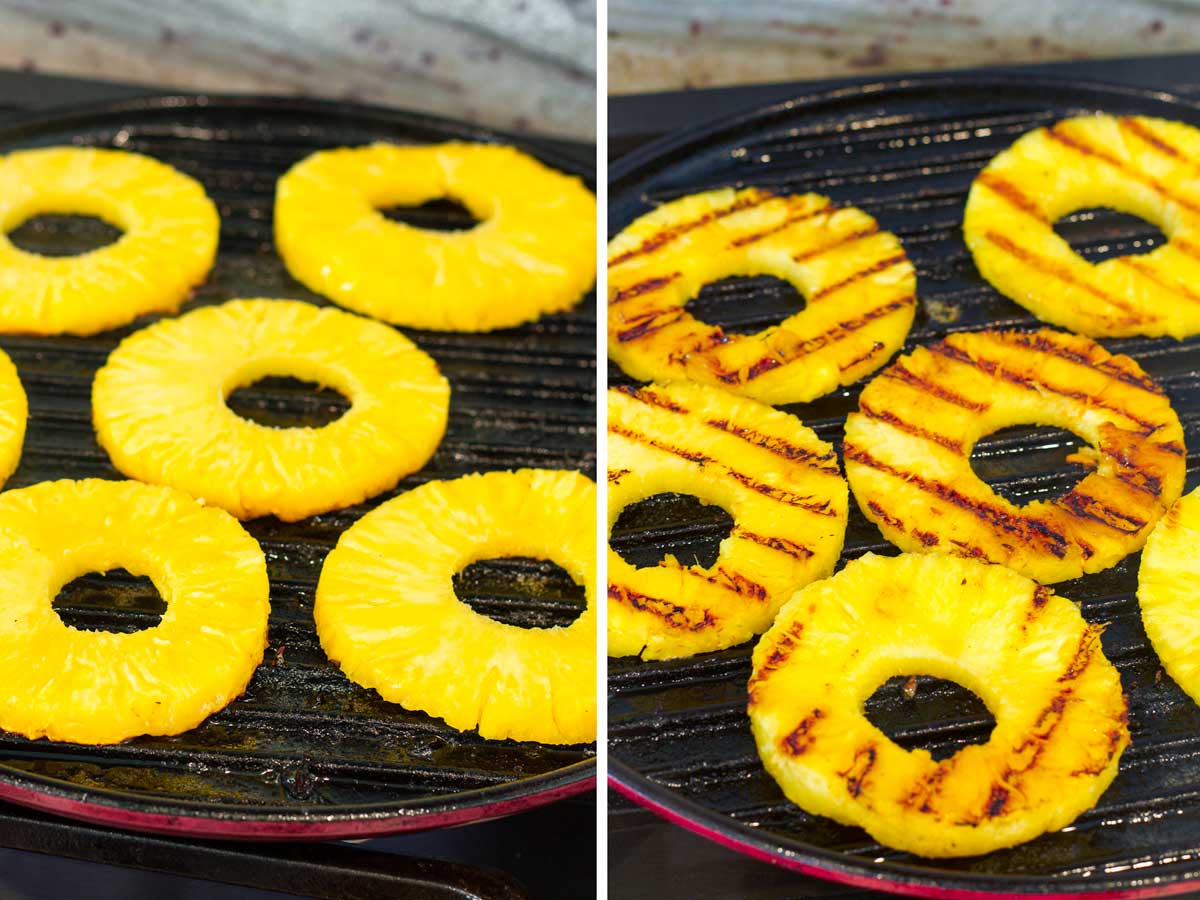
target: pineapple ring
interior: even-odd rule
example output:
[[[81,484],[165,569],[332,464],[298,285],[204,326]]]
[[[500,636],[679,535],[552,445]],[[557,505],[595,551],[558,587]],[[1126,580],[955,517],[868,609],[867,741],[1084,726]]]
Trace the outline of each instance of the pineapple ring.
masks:
[[[219,228],[219,214],[200,183],[158,160],[132,152],[82,147],[55,147],[14,152],[0,157],[0,332],[89,335],[122,325],[145,313],[175,311],[194,287],[203,281],[215,261]],[[18,249],[5,235],[21,223],[38,214],[71,214],[94,216],[122,229],[124,234],[112,244],[75,257],[48,257]]]
[[[1096,115],[1072,118],[1025,134],[984,168],[971,187],[965,211],[964,236],[981,274],[1002,293],[1041,319],[1079,333],[1100,337],[1139,335],[1185,337],[1200,333],[1200,293],[1193,286],[1200,278],[1200,182],[1196,176],[1200,153],[1200,129],[1178,122],[1152,118]],[[1095,264],[1083,259],[1053,230],[1054,222],[1074,211],[1098,206],[1109,207],[1154,223],[1169,237],[1165,244],[1146,254],[1114,257]]]
[[[441,718],[459,731],[477,728],[481,737],[559,744],[584,744],[596,738],[595,579],[595,484],[579,472],[552,470],[476,473],[451,481],[431,481],[375,508],[344,532],[322,567],[314,608],[318,636],[326,653],[354,683],[376,690],[384,699]],[[523,628],[499,622],[476,612],[454,594],[453,574],[477,560],[508,556],[544,557],[559,563],[586,591],[587,607],[568,627]]]
[[[1034,333],[1008,332],[953,333],[944,341],[902,357],[868,384],[860,395],[859,410],[846,418],[844,452],[847,476],[860,508],[889,541],[908,552],[939,550],[998,562],[1046,584],[1104,570],[1142,546],[1154,524],[1181,494],[1186,470],[1182,427],[1165,394],[1130,357],[1112,355],[1088,338],[1045,329]],[[1076,458],[1094,470],[1062,497],[1016,505],[997,495],[972,469],[969,456],[977,440],[1000,429],[1017,424],[1049,425],[1072,431],[1090,443]]]
[[[257,542],[226,512],[202,506],[180,490],[135,482],[92,480],[46,482],[0,494],[0,590],[4,611],[0,618],[0,728],[26,736],[85,744],[110,744],[139,735],[175,735],[194,727],[243,693],[267,646],[269,591],[265,559]],[[64,624],[51,605],[60,588],[81,574],[121,568],[150,577],[167,605],[159,625],[132,633],[81,630]]]
[[[608,548],[608,653],[613,656],[640,655],[646,659],[670,658],[733,647],[768,629],[780,607],[797,588],[831,574],[841,550],[847,522],[848,491],[837,464],[835,450],[793,416],[705,385],[679,383],[608,391],[609,532],[625,506],[669,490],[687,493],[726,509],[735,522],[713,567],[685,566],[670,556],[654,567],[636,568]]]
[[[28,405],[26,396],[16,368],[8,356],[0,349],[0,485],[4,484],[16,469],[20,461],[28,416]]]
[[[399,325],[423,329],[478,332],[514,326],[577,305],[595,279],[595,198],[579,178],[558,172],[513,147],[488,144],[448,143],[422,146],[374,145],[317,152],[298,163],[278,182],[275,210],[275,242],[288,271],[305,286],[345,307]],[[379,210],[392,205],[419,205],[444,196],[460,201],[481,223],[460,233],[429,230],[389,220]]]
[[[445,432],[450,388],[433,360],[393,328],[335,309],[297,301],[254,299],[198,308],[176,319],[162,320],[128,337],[115,349],[93,383],[93,414],[98,440],[120,472],[146,482],[173,485],[245,519],[272,514],[287,522],[347,506],[389,489],[429,460]],[[273,428],[239,417],[224,402],[232,391],[269,375],[289,375],[335,388],[351,401],[350,410],[322,428]]]
[[[1072,602],[1006,568],[942,554],[910,554],[889,558],[866,554],[835,576],[798,591],[754,650],[748,710],[760,758],[789,799],[809,812],[862,828],[884,845],[930,857],[967,856],[1009,847],[1065,826],[1097,802],[1117,773],[1119,759],[1129,740],[1126,703],[1117,671],[1104,656],[1099,638],[1104,626],[1087,624]],[[986,744],[966,746],[939,763],[925,749],[904,750],[864,716],[865,700],[891,676],[921,674],[955,680],[983,699],[997,722]]]
[[[775,405],[812,400],[875,371],[902,346],[916,310],[916,272],[895,235],[881,230],[873,218],[855,207],[839,207],[818,194],[778,196],[755,188],[742,190],[724,189],[688,196],[663,205],[633,222],[609,244],[608,353],[626,372],[639,380],[694,380]],[[778,324],[753,335],[730,335],[693,317],[684,307],[707,284],[730,276],[770,275],[791,283],[807,300],[807,307]]]
[[[1166,672],[1194,700],[1200,704],[1200,619],[1196,599],[1196,587],[1200,582],[1200,569],[1195,550],[1200,533],[1200,488],[1179,500],[1160,521],[1146,542],[1139,569],[1138,597],[1146,633]]]

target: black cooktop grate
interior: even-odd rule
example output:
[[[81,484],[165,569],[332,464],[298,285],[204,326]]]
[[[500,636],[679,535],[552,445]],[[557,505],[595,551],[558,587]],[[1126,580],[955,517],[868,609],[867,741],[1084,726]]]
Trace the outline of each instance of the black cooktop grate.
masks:
[[[270,649],[244,696],[191,732],[172,738],[140,738],[116,746],[89,748],[0,734],[0,780],[46,795],[136,811],[224,820],[311,824],[319,835],[349,833],[339,822],[391,830],[440,821],[448,811],[513,809],[586,786],[594,771],[594,748],[486,741],[390,703],[350,683],[324,656],[315,635],[310,608],[322,561],[343,530],[376,504],[423,482],[477,471],[523,467],[576,468],[594,476],[594,301],[590,296],[578,309],[519,328],[486,335],[405,332],[434,357],[453,386],[448,432],[431,463],[386,495],[355,507],[288,524],[267,518],[246,523],[265,551],[271,583]],[[288,276],[272,245],[274,182],[295,162],[317,149],[379,141],[495,140],[490,134],[425,117],[309,101],[163,97],[94,110],[32,118],[0,130],[3,149],[65,143],[111,146],[155,156],[202,181],[221,213],[220,253],[215,268],[184,309],[238,297],[288,297],[324,303]],[[147,316],[130,327],[91,338],[0,336],[29,394],[31,416],[22,460],[9,488],[54,478],[119,477],[95,441],[90,423],[91,377],[122,337],[152,320]],[[473,567],[463,587],[477,608],[522,625],[572,620],[582,607],[582,591],[553,565],[528,561]],[[68,614],[95,627],[137,627],[154,614],[155,594],[145,581],[118,573],[73,581],[60,599]],[[293,382],[276,380],[238,392],[237,407],[264,420],[328,421],[338,403]],[[27,227],[21,239],[59,253],[96,245],[94,230],[69,219],[46,218]],[[433,206],[412,211],[413,224],[455,224],[456,209]],[[591,179],[591,171],[535,148],[527,148],[551,164]],[[514,588],[514,574],[537,587],[533,598]],[[308,833],[264,828],[256,836]]]
[[[1112,623],[1103,636],[1104,651],[1118,667],[1131,705],[1133,744],[1124,756],[1119,777],[1097,807],[1065,830],[1011,850],[959,861],[926,861],[876,845],[861,831],[808,815],[787,801],[759,762],[744,709],[751,644],[686,660],[644,663],[629,658],[610,660],[609,731],[613,777],[618,786],[703,833],[777,862],[881,887],[922,891],[936,887],[988,891],[1076,891],[1151,885],[1200,875],[1200,709],[1163,675],[1143,633],[1135,597],[1138,554],[1108,571],[1056,586],[1059,593],[1081,602],[1086,619]],[[817,191],[862,207],[899,236],[918,269],[921,306],[905,349],[937,340],[952,331],[1035,326],[1039,323],[980,279],[959,232],[967,189],[979,168],[1023,132],[1069,115],[1099,111],[1156,115],[1200,124],[1200,110],[1156,93],[1023,79],[961,77],[876,84],[795,100],[686,133],[640,150],[618,163],[610,179],[610,229],[614,234],[654,203],[717,186],[757,186],[792,192]],[[1017,503],[1064,493],[1080,472],[1064,460],[1074,436],[1032,428],[1006,430],[981,441],[975,455],[977,472]],[[991,722],[949,687],[923,684],[912,701],[897,690],[883,692],[872,705],[872,720],[906,744],[919,743],[939,755],[965,743],[985,741]],[[1200,341],[1136,339],[1104,341],[1110,350],[1131,355],[1166,389],[1183,422],[1190,450],[1187,490],[1198,485],[1196,447],[1200,445]],[[1084,256],[1144,250],[1158,238],[1157,228],[1103,211],[1070,215],[1061,227]],[[761,279],[723,283],[705,299],[719,323],[763,327],[784,317]],[[645,512],[613,537],[614,542],[649,553],[721,526],[679,517],[678,506],[663,500],[657,527]],[[858,385],[789,409],[840,449],[845,415],[857,406]],[[843,563],[868,551],[898,553],[852,504]],[[610,384],[630,382],[610,364]]]

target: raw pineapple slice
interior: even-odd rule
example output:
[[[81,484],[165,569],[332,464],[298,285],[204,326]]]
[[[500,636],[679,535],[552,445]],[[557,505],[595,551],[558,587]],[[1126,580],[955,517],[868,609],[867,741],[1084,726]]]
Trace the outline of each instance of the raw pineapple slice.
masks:
[[[711,384],[773,405],[812,400],[878,369],[903,344],[916,312],[916,275],[898,239],[857,207],[841,207],[816,194],[777,196],[757,188],[724,189],[688,196],[663,205],[633,222],[609,244],[608,336],[610,356],[629,374],[641,380],[690,380]],[[685,307],[704,285],[730,276],[772,275],[790,283],[807,299],[807,308],[752,336],[734,335],[695,319]]]
[[[579,178],[558,172],[513,147],[486,144],[448,143],[417,146],[374,145],[317,152],[298,163],[278,183],[275,210],[275,236],[278,250],[292,275],[312,290],[349,308],[398,325],[435,330],[484,331],[513,326],[576,305],[595,279],[596,199]],[[428,230],[389,220],[379,210],[395,205],[416,206],[444,196],[460,201],[481,223],[460,233]]]
[[[26,736],[87,744],[114,743],[138,735],[174,735],[192,728],[242,693],[266,650],[269,606],[266,565],[262,551],[235,519],[219,509],[205,508],[179,490],[133,482],[63,480],[0,493],[0,728]],[[51,606],[60,588],[79,575],[118,568],[151,578],[167,606],[159,625],[132,634],[82,630],[65,625]]]
[[[1003,332],[960,333],[899,359],[864,388],[857,411],[847,418],[844,448],[847,476],[860,508],[888,540],[907,551],[940,550],[999,562],[1046,584],[1106,569],[1142,546],[1155,522],[1181,494],[1185,472],[1183,431],[1166,395],[1130,357],[1112,355],[1088,338],[1043,329],[1035,333]],[[1049,425],[1072,431],[1090,443],[1079,459],[1095,469],[1063,497],[1017,506],[998,495],[971,470],[970,455],[975,442],[998,429],[1019,424]]]
[[[848,494],[832,447],[791,415],[708,386],[683,382],[608,391],[609,531],[624,507],[663,492],[682,492],[722,507],[734,518],[734,529],[721,545],[719,557],[712,567],[686,566],[670,555],[654,567],[636,568],[610,548],[608,554],[608,651],[611,656],[638,655],[648,660],[677,657],[734,646],[767,629],[782,603],[799,587],[830,574],[841,550],[847,521]]]
[[[522,470],[469,475],[452,481],[432,481],[377,507],[344,532],[322,567],[314,609],[318,635],[326,652],[354,682],[377,691],[384,699],[437,716],[459,730],[477,729],[482,737],[571,745],[593,741],[596,735],[595,580],[595,486],[587,477],[572,471]],[[478,614],[455,596],[452,575],[474,561],[507,556],[550,558],[586,588],[587,608],[569,627],[521,629]]]
[[[200,183],[156,159],[124,151],[79,147],[54,147],[13,152],[0,158],[0,332],[87,335],[122,325],[147,312],[173,312],[205,277],[215,261],[219,228],[218,213]],[[72,214],[98,217],[124,231],[115,243],[78,256],[49,257],[21,250],[4,236],[25,221],[40,214]]]
[[[1200,536],[1200,491],[1193,491],[1178,501],[1162,518],[1147,540],[1140,562],[1138,596],[1146,632],[1165,670],[1187,694],[1200,704],[1200,592],[1200,562],[1196,550]]]
[[[880,557],[868,553],[835,576],[798,591],[754,650],[748,712],[762,762],[790,800],[809,812],[861,827],[882,844],[930,857],[968,856],[1011,846],[1065,826],[1095,804],[1116,775],[1120,756],[1129,741],[1125,702],[1118,674],[1101,651],[1101,626],[1088,625],[1071,602],[1006,568],[940,554]],[[888,677],[921,674],[954,680],[983,699],[997,722],[987,743],[967,746],[939,763],[924,748],[906,752],[866,719],[864,702]]]
[[[173,485],[245,519],[270,514],[289,521],[356,503],[390,488],[428,461],[445,432],[450,389],[433,360],[393,328],[335,309],[294,301],[255,299],[199,308],[177,319],[160,321],[124,339],[97,375],[93,387],[93,416],[98,439],[119,471],[143,481]],[[224,402],[229,393],[268,375],[289,375],[336,389],[352,402],[342,417],[320,428],[273,428],[239,417]]]
[[[1096,338],[1136,335],[1183,337],[1200,333],[1200,199],[1200,130],[1182,123],[1153,118],[1095,115],[1067,119],[1025,134],[986,166],[972,185],[965,211],[964,235],[981,274],[1001,292],[1043,320]],[[1162,229],[1169,241],[1145,255],[1115,257],[1094,264],[1082,258],[1052,229],[1055,222],[1069,213],[1101,205],[1143,218]]]

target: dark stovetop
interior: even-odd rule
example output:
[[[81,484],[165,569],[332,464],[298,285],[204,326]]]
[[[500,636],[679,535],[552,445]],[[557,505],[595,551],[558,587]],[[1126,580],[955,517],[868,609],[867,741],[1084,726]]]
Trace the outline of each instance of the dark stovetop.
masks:
[[[713,900],[804,900],[829,897],[852,898],[883,897],[877,892],[858,890],[808,877],[749,858],[682,829],[633,804],[609,790],[609,894],[620,900]],[[610,97],[608,107],[608,140],[610,165],[620,157],[658,137],[709,121],[809,94],[881,80],[873,77],[644,94]],[[1172,92],[1200,102],[1200,53],[1160,57],[989,68],[980,72],[1014,73],[1121,84]]]
[[[175,897],[179,900],[253,900],[296,895],[321,898],[378,898],[409,897],[419,900],[489,896],[543,900],[580,897],[580,885],[595,885],[595,797],[590,794],[503,819],[456,828],[355,843],[301,844],[221,844],[133,834],[82,824],[0,804],[0,900],[40,900],[79,896],[105,900]],[[6,115],[161,94],[152,88],[0,70],[0,125]],[[554,150],[593,164],[594,146],[545,139]]]

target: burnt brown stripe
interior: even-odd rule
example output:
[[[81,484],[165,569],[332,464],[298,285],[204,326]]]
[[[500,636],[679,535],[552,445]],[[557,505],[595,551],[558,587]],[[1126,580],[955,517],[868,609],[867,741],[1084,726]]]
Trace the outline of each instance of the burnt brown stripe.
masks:
[[[1199,166],[1180,150],[1158,135],[1136,118],[1132,117],[1122,117],[1118,119],[1119,128],[1130,132],[1147,144],[1153,147],[1161,153],[1180,162],[1188,163],[1192,168],[1200,170]]]
[[[763,191],[756,191],[749,196],[737,200],[730,206],[711,211],[694,220],[670,226],[647,238],[637,247],[609,260],[607,264],[610,268],[632,259],[655,251],[688,232],[741,211],[756,207],[774,198],[773,194]]]
[[[1195,244],[1184,238],[1176,236],[1169,239],[1166,246],[1171,246],[1188,256],[1200,262],[1200,245]]]
[[[1085,354],[1075,352],[1048,338],[1041,332],[1030,333],[1022,332],[994,333],[1004,343],[1017,345],[1061,358],[1088,368],[1100,369],[1112,377],[1125,383],[1159,396],[1163,396],[1163,391],[1148,375],[1131,372],[1118,364],[1114,358],[1094,359]]]
[[[861,280],[892,268],[908,261],[906,254],[901,252],[880,260],[834,283],[829,285],[814,293],[809,299],[809,303],[815,303]]]
[[[1088,624],[1085,629],[1078,646],[1070,662],[1064,672],[1057,680],[1060,684],[1074,681],[1086,670],[1100,645],[1100,635],[1103,630],[1104,626]]]
[[[680,571],[691,577],[697,578],[710,584],[717,588],[742,597],[746,597],[761,601],[766,599],[768,595],[766,587],[739,573],[718,565],[715,573],[711,574],[691,567],[681,567]]]
[[[1178,456],[1184,456],[1186,452],[1185,448],[1181,444],[1174,442],[1166,442],[1158,444],[1158,446],[1165,451]]]
[[[1136,322],[1144,321],[1141,312],[1123,300],[1104,291],[1087,281],[1078,278],[1064,266],[1018,244],[1002,233],[990,229],[984,232],[984,237],[991,243],[1018,259],[1031,268],[1085,291],[1109,305],[1120,309],[1134,317],[1131,321]]]
[[[1161,288],[1194,303],[1200,303],[1200,295],[1181,283],[1168,283],[1155,272],[1151,266],[1133,257],[1124,256],[1116,258],[1116,261],[1133,269]]]
[[[867,778],[877,760],[877,749],[875,743],[871,742],[857,749],[853,758],[851,765],[847,770],[837,773],[845,779],[848,793],[855,798],[861,794]]]
[[[730,242],[729,248],[737,248],[749,245],[786,229],[797,223],[812,219],[822,214],[835,212],[838,208],[831,202],[817,208],[801,213],[792,213],[787,216],[779,223],[767,229],[739,237]]]
[[[824,712],[818,708],[802,720],[793,731],[782,739],[782,749],[790,755],[802,755],[811,745],[814,739],[811,733],[812,727],[824,716]]]
[[[1084,402],[1089,405],[1109,410],[1140,425],[1148,435],[1161,426],[1141,418],[1124,408],[1082,391],[1075,391],[1034,378],[1009,371],[994,361],[970,356],[965,352],[945,342],[929,346],[930,351],[942,356],[979,369],[994,377],[1036,392],[1048,392]]]
[[[918,390],[934,396],[943,401],[967,410],[978,412],[985,412],[990,408],[990,404],[986,402],[973,400],[933,382],[928,381],[905,367],[903,361],[899,361],[883,372],[881,376],[900,381]]]
[[[899,430],[911,435],[933,442],[957,453],[963,450],[962,443],[947,436],[907,421],[887,410],[875,409],[860,399],[859,411],[869,418],[884,422]]]
[[[669,275],[651,278],[642,281],[617,291],[609,302],[609,306],[614,306],[648,293],[662,289],[681,277],[682,272],[675,272]]]
[[[903,520],[896,516],[889,514],[880,504],[873,500],[869,500],[867,504],[869,511],[880,521],[892,528],[899,530],[903,532],[907,532],[906,526]]]
[[[845,363],[839,364],[839,371],[844,372],[870,359],[878,354],[885,346],[882,342],[876,341],[871,348],[859,356]]]
[[[795,254],[792,258],[794,262],[806,262],[833,251],[868,237],[878,234],[879,230],[877,226],[872,226],[847,233],[824,245]]]
[[[782,504],[803,509],[819,516],[836,517],[836,512],[832,509],[829,501],[815,502],[810,495],[802,495],[763,482],[705,454],[680,448],[617,424],[609,423],[608,432],[620,435],[631,441],[644,444],[701,465],[711,464],[719,466],[732,478],[747,488]]]
[[[985,169],[977,176],[977,181],[1021,211],[1044,223],[1045,218],[1036,202],[1023,193],[1018,187],[1002,177]]]
[[[1116,157],[1077,138],[1067,136],[1055,126],[1048,127],[1046,132],[1049,137],[1081,154],[1099,159],[1152,189],[1162,197],[1191,211],[1200,213],[1200,204],[1175,195],[1154,177],[1130,168]]]
[[[689,618],[687,609],[664,599],[650,596],[616,584],[608,584],[608,597],[613,601],[626,604],[635,610],[652,614],[670,627],[692,631],[700,631],[715,624],[716,620],[709,611],[704,611],[703,618],[699,621],[693,621]]]
[[[733,530],[732,536],[744,539],[800,560],[804,560],[813,557],[813,551],[798,543],[781,537],[763,535],[750,531],[739,526]]]
[[[610,469],[607,473],[607,481],[614,484],[619,483],[622,478],[631,473],[631,470],[627,469]]]
[[[1085,518],[1124,534],[1135,535],[1148,524],[1145,520],[1124,513],[1105,504],[1095,498],[1076,489],[1055,501],[1058,506],[1077,518]]]
[[[671,310],[658,310],[655,315],[640,324],[617,333],[617,340],[622,343],[626,343],[642,339],[660,330],[678,322],[687,315],[684,309],[677,309],[674,314],[664,319],[658,318]]]
[[[912,485],[921,490],[971,513],[985,522],[1028,541],[1037,541],[1058,558],[1065,558],[1067,543],[1066,537],[1051,529],[1045,522],[1030,516],[1015,516],[992,504],[970,498],[954,488],[941,482],[924,478],[916,473],[898,469],[875,458],[866,450],[847,442],[844,447],[845,458],[875,469]]]
[[[758,699],[755,689],[757,685],[764,681],[787,661],[802,637],[804,629],[804,622],[796,621],[791,624],[784,633],[777,635],[774,646],[762,664],[755,669],[747,685],[750,697],[750,705],[754,705]]]

